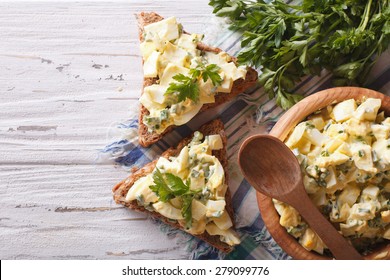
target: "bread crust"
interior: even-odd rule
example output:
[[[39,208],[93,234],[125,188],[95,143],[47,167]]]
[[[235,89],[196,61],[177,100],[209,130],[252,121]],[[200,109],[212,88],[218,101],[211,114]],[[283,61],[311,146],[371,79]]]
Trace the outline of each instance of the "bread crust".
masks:
[[[238,95],[238,94],[255,85],[257,81],[258,73],[252,68],[248,68],[245,79],[239,79],[234,81],[232,89],[230,93],[217,93],[215,96],[215,103],[204,104],[200,110],[200,112],[216,107],[231,100]],[[177,126],[173,125],[168,127],[160,134],[153,132],[152,133],[148,132],[148,127],[143,122],[144,115],[148,115],[149,111],[140,103],[139,125],[139,129],[138,133],[140,146],[147,147],[161,139],[166,134],[173,130]],[[141,42],[144,40],[143,35],[144,26],[156,22],[163,20],[164,18],[153,12],[148,13],[142,12],[137,15],[139,31],[139,38]],[[202,43],[198,43],[197,48],[202,51],[207,51],[217,53],[223,52],[221,49],[209,46]],[[151,85],[156,84],[157,80],[156,78],[144,78],[143,87],[144,88]],[[232,58],[234,63],[236,63],[236,58]]]
[[[130,201],[132,202],[125,201],[126,195],[136,180],[151,173],[155,167],[158,159],[156,159],[133,173],[124,180],[113,187],[113,194],[115,202],[123,205],[131,209],[141,212],[145,212],[169,225],[182,230],[185,230],[178,222],[171,220],[154,211],[149,211],[142,206],[138,205],[137,201]],[[223,149],[213,151],[213,155],[217,157],[223,167],[225,174],[225,181],[227,185],[229,180],[228,175],[228,164],[226,146],[227,148],[227,140],[222,121],[218,119],[216,119],[200,127],[198,131],[205,135],[219,134],[221,136],[223,144]],[[210,235],[205,231],[203,234],[194,236],[203,240],[222,251],[227,253],[232,251],[234,247],[230,246],[224,242],[220,241],[219,236],[214,236]],[[181,149],[189,143],[193,137],[193,134],[180,142],[176,148],[172,147],[165,151],[161,156],[166,158],[179,155]],[[226,209],[234,224],[234,211],[232,207],[231,194],[228,186],[225,197],[226,205]]]

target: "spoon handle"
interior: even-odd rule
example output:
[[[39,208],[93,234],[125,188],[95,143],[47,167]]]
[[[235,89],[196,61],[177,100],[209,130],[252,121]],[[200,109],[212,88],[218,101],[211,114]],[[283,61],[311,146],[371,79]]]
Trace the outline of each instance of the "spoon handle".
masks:
[[[321,239],[325,243],[336,259],[345,260],[359,260],[364,259],[349,242],[342,236],[322,214],[316,207],[310,199],[304,189],[303,190],[289,195],[298,195],[299,197],[300,203],[295,203],[294,206],[297,210]],[[288,204],[288,201],[291,196],[285,200]]]

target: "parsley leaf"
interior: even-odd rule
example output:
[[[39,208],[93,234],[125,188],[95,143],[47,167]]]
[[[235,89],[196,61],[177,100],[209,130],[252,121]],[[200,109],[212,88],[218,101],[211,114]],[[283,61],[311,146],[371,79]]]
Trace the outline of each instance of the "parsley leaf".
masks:
[[[185,184],[182,179],[174,174],[168,173],[162,173],[157,167],[153,174],[153,180],[155,185],[148,186],[159,197],[159,201],[163,202],[167,202],[172,199],[179,196],[182,200],[182,205],[181,212],[186,222],[186,227],[190,228],[192,224],[192,209],[191,207],[193,198],[202,190],[190,190],[190,179],[188,179]]]
[[[170,199],[174,198],[174,194],[171,189],[166,182],[163,176],[163,175],[157,167],[153,174],[153,180],[155,184],[148,187],[158,196],[160,201],[165,202],[169,201]]]
[[[177,102],[185,101],[187,97],[196,103],[199,99],[199,95],[200,91],[199,84],[199,80],[202,79],[205,83],[209,78],[214,86],[220,85],[223,81],[221,77],[217,72],[221,69],[216,64],[212,64],[205,66],[203,63],[199,62],[196,68],[190,69],[188,77],[182,74],[178,74],[172,77],[177,82],[170,83],[168,88],[165,94],[177,94]]]
[[[153,174],[153,180],[155,185],[150,185],[150,189],[155,192],[158,197],[160,201],[165,202],[177,196],[183,195],[189,191],[189,185],[184,184],[181,178],[170,173],[162,173],[157,167]]]
[[[198,66],[194,69],[189,70],[193,77],[201,77],[205,83],[208,79],[210,79],[213,85],[216,86],[220,85],[223,81],[221,77],[218,73],[221,68],[215,64],[210,64],[206,66],[202,63],[198,61]]]
[[[179,196],[184,194],[189,191],[189,186],[185,184],[184,183],[181,178],[170,173],[166,173],[165,175],[167,184],[172,191],[172,192],[175,196]]]
[[[173,79],[177,81],[177,83],[170,83],[168,88],[165,94],[170,94],[177,93],[178,102],[184,101],[187,97],[195,102],[199,101],[199,91],[200,93],[198,82],[193,78],[182,74],[178,74],[174,76],[173,75]]]
[[[160,201],[165,202],[175,197],[171,189],[165,181],[165,180],[162,174],[158,168],[156,168],[156,169],[153,173],[153,181],[155,185],[149,186],[150,189],[155,192],[157,196],[158,196]]]

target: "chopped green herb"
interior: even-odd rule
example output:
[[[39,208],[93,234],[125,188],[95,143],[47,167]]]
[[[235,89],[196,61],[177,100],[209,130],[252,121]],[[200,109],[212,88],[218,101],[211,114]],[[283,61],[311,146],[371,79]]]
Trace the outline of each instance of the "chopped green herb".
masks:
[[[142,194],[140,194],[136,196],[136,198],[138,205],[144,205],[144,198]]]
[[[367,174],[364,178],[364,180],[368,180],[372,178],[373,177],[369,174]]]
[[[163,109],[162,111],[161,109],[160,116],[161,121],[168,120],[169,116],[169,110],[167,109]]]
[[[363,150],[359,150],[358,153],[359,158],[360,157],[364,157],[365,156],[365,152]]]
[[[316,127],[311,123],[309,122],[306,122],[306,126],[308,129],[312,129]]]
[[[197,170],[193,169],[191,172],[191,175],[190,176],[194,178],[198,178],[200,174]]]
[[[365,140],[363,136],[358,136],[357,135],[356,140],[359,141],[363,142]]]
[[[327,183],[324,179],[320,178],[321,179],[316,180],[316,182],[320,187],[324,187],[324,189],[327,185]]]
[[[368,209],[362,208],[358,208],[358,212],[361,213],[370,213],[370,210]]]
[[[329,153],[327,150],[325,150],[321,152],[321,156],[324,157],[329,157],[330,154]]]
[[[384,226],[381,221],[381,217],[376,217],[371,220],[366,221],[368,222],[368,226],[372,228],[384,227],[382,226]]]

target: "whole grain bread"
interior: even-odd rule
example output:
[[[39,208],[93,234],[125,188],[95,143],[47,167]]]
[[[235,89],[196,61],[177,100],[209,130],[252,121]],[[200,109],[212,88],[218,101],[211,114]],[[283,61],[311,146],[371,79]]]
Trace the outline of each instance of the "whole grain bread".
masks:
[[[240,93],[253,86],[256,84],[258,75],[256,71],[252,68],[248,68],[248,70],[245,79],[239,79],[234,81],[232,89],[230,93],[217,93],[215,97],[215,103],[204,104],[201,109],[200,112],[216,107],[231,100]],[[168,127],[160,134],[153,132],[148,132],[148,128],[143,122],[143,116],[149,114],[149,112],[141,103],[140,107],[139,122],[139,130],[138,132],[140,145],[147,147],[161,139],[166,134],[174,129],[174,125]],[[141,43],[144,39],[143,36],[144,26],[156,22],[163,20],[163,17],[153,12],[149,13],[144,12],[137,14],[137,18],[139,26],[139,36]],[[202,51],[207,51],[217,53],[221,52],[221,49],[209,46],[202,43],[198,43],[197,48]],[[157,78],[144,78],[143,88],[151,85],[157,82]],[[235,58],[231,59],[236,62]]]
[[[179,229],[184,230],[182,226],[179,223],[169,219],[154,211],[149,211],[142,206],[138,205],[137,201],[126,201],[125,199],[128,192],[136,180],[152,172],[156,165],[158,158],[133,173],[126,179],[116,185],[113,189],[113,194],[115,202],[140,212],[145,212],[161,220],[165,223]],[[225,181],[228,185],[228,173],[227,166],[228,164],[226,147],[227,145],[227,140],[222,121],[218,119],[216,119],[200,127],[199,130],[203,135],[209,135],[218,134],[221,136],[223,144],[223,149],[213,151],[213,155],[217,157],[223,167],[225,174]],[[219,240],[219,236],[211,236],[206,231],[200,235],[193,235],[207,242],[213,246],[225,252],[229,252],[233,250],[233,247]],[[179,155],[181,149],[191,141],[193,134],[180,142],[176,148],[170,148],[164,152],[161,156],[166,157],[175,156]],[[226,210],[234,224],[234,212],[232,206],[231,195],[228,187],[225,197],[226,205]]]

